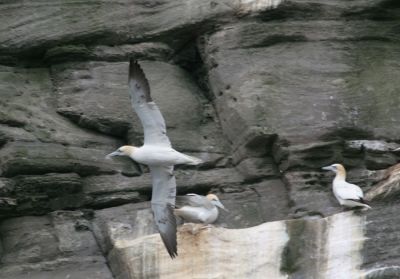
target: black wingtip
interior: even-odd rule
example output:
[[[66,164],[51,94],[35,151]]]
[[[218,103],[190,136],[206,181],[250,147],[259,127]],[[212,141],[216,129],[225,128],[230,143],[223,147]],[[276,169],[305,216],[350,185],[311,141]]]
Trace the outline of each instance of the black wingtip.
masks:
[[[365,198],[360,198],[360,202],[362,203],[370,206],[370,201],[363,199]]]
[[[370,208],[371,208],[370,203],[369,201],[364,199],[365,198],[360,198],[358,199],[347,199],[349,200],[360,203],[361,204],[363,204],[369,207]]]
[[[143,87],[143,92],[145,95],[146,102],[151,102],[152,100],[150,92],[150,88],[149,83],[142,68],[137,60],[133,58],[130,58],[129,69],[129,80],[135,80],[136,82],[136,86]]]
[[[133,58],[130,58],[129,71],[130,76],[135,74],[135,73],[137,70],[142,71],[142,70],[138,62],[139,61]]]
[[[129,67],[129,76],[130,78],[139,77],[143,77],[145,76],[143,71],[140,65],[136,59],[131,58],[130,60]]]
[[[154,204],[152,205],[167,213],[165,219],[157,221],[157,227],[164,245],[172,260],[173,259],[178,256],[177,247],[177,225],[175,216],[173,212],[173,205],[169,204],[158,207],[160,205]]]

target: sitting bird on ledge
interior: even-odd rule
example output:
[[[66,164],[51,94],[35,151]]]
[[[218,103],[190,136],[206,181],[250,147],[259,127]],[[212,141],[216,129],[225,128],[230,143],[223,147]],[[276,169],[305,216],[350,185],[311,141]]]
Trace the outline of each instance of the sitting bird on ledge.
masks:
[[[328,170],[332,171],[336,173],[336,175],[333,181],[333,192],[337,200],[339,201],[340,205],[351,208],[354,207],[360,207],[371,208],[364,199],[364,195],[361,188],[354,184],[349,183],[345,181],[346,177],[346,171],[342,164],[333,164],[322,168],[324,170]]]
[[[201,229],[209,227],[208,225],[214,223],[217,219],[219,214],[218,207],[226,211],[227,211],[223,205],[215,194],[209,194],[205,196],[194,194],[188,194],[184,196],[176,196],[176,208],[174,211],[175,215],[181,218],[186,222],[191,223],[199,223],[205,225],[200,228]],[[192,227],[192,233],[193,233],[198,230],[194,227]]]

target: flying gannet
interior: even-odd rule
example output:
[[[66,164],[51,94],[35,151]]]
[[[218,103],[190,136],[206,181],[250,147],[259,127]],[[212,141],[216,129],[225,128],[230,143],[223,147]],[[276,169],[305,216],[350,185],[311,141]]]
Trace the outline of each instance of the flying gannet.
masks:
[[[361,188],[354,184],[349,183],[345,181],[346,177],[346,171],[342,164],[333,164],[332,165],[324,167],[321,169],[333,171],[336,175],[333,181],[333,192],[336,198],[342,206],[349,207],[360,207],[371,208],[364,199],[364,195]]]
[[[164,244],[171,258],[177,257],[176,220],[173,211],[174,210],[176,193],[176,181],[173,173],[174,165],[179,164],[185,164],[196,165],[202,163],[202,160],[194,157],[183,154],[173,149],[169,139],[166,134],[166,127],[164,119],[158,107],[152,100],[148,81],[143,71],[137,61],[131,59],[129,69],[129,91],[132,105],[140,120],[143,127],[144,135],[144,144],[140,147],[130,146],[126,145],[119,148],[105,157],[109,158],[115,156],[127,156],[139,163],[144,164],[149,166],[152,179],[152,193],[151,206],[156,224]]]
[[[176,208],[174,211],[177,216],[181,217],[184,221],[194,223],[200,223],[208,225],[214,222],[218,217],[219,212],[218,207],[226,210],[223,205],[215,194],[208,194],[207,196],[203,196],[195,194],[188,194],[184,196],[176,196]]]

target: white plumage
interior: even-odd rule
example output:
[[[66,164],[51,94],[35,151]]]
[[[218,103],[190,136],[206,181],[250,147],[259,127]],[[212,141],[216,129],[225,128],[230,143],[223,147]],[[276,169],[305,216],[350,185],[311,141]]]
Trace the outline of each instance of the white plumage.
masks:
[[[222,203],[221,203],[216,195],[212,194],[208,194],[207,196],[203,196],[195,194],[189,194],[185,196],[176,196],[176,204],[175,215],[181,217],[184,221],[194,223],[211,224],[215,222],[219,214],[218,207],[226,210]]]
[[[371,208],[364,199],[364,195],[362,189],[357,185],[346,182],[346,171],[344,167],[340,164],[334,164],[330,166],[323,167],[324,170],[330,170],[336,173],[336,175],[333,181],[333,192],[336,198],[342,206],[351,207],[360,207]]]
[[[202,160],[179,152],[170,147],[159,146],[153,145],[144,145],[141,147],[136,147],[133,151],[129,156],[134,160],[142,164],[157,166],[171,166],[181,164],[196,165],[202,163]]]
[[[218,217],[219,213],[217,208],[213,207],[209,209],[202,207],[184,206],[180,208],[175,210],[175,214],[180,217],[184,219],[187,222],[198,223],[207,224],[211,224],[215,222]]]

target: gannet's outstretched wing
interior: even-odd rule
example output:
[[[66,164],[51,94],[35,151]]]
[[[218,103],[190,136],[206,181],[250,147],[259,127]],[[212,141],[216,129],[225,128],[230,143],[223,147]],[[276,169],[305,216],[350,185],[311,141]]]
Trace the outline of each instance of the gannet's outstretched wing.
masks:
[[[173,170],[173,166],[169,167],[163,167],[149,166],[151,174],[153,186],[151,204],[156,224],[164,244],[171,258],[177,257],[177,239],[176,235],[177,227],[175,216],[173,210],[174,210],[176,191],[176,183],[175,178],[172,174]]]
[[[142,69],[136,60],[131,59],[129,69],[129,92],[132,105],[140,120],[143,127],[144,137],[144,144],[146,144],[169,147],[171,146],[170,141],[166,134],[166,127],[164,119],[158,107],[152,100],[150,92],[150,87],[147,79]]]
[[[184,196],[177,196],[176,199],[176,208],[180,208],[184,206],[199,207],[209,208],[213,208],[212,204],[205,196],[201,196],[196,194],[188,194]]]
[[[175,177],[173,175],[173,166],[169,167],[163,167],[149,166],[152,179],[152,198],[151,203],[153,213],[157,228],[160,234],[164,244],[170,256],[173,258],[177,255],[177,247],[176,224],[175,218],[173,211],[175,205],[176,187]],[[143,127],[144,135],[144,144],[168,147],[172,146],[166,134],[166,128],[164,119],[156,104],[151,99],[149,84],[142,69],[135,60],[131,60],[129,68],[129,91],[133,108],[139,117]]]

